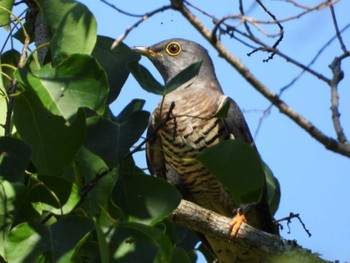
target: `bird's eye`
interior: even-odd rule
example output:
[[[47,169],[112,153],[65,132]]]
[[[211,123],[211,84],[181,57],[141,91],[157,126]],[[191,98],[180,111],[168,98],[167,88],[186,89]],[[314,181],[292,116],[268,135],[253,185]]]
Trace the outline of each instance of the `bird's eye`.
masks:
[[[171,42],[167,44],[166,49],[165,49],[168,54],[172,56],[175,56],[179,54],[182,50],[180,45],[176,42]]]

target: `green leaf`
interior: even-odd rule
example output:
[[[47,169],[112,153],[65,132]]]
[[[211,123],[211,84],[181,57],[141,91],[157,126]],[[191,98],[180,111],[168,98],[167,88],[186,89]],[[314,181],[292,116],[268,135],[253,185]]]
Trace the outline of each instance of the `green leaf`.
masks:
[[[0,180],[0,236],[0,260],[2,256],[4,259],[5,257],[4,244],[4,239],[10,231],[16,211],[15,201],[16,197],[16,192],[13,186],[9,182],[4,180]]]
[[[126,65],[130,61],[135,60],[135,61],[140,59],[140,55],[134,52],[128,47],[125,44],[121,43],[115,48],[111,50],[112,43],[114,42],[114,39],[108,37],[102,36],[98,36],[96,44],[92,54],[97,60],[104,69],[107,75],[108,82],[110,90],[108,95],[107,102],[109,104],[115,100],[118,96],[129,74],[129,71]]]
[[[126,120],[133,112],[142,110],[145,103],[145,100],[137,99],[133,99],[119,114],[118,116],[114,118],[116,122],[120,123]]]
[[[8,137],[0,137],[0,156],[2,156],[2,160],[0,162],[0,176],[2,176],[7,180],[13,182],[17,181],[24,172],[28,164],[31,153],[31,149],[27,144],[20,140]]]
[[[158,263],[171,262],[172,254],[172,245],[168,237],[163,232],[156,228],[134,222],[132,223],[120,223],[114,236],[111,242],[111,250],[114,251],[113,258],[116,261],[122,263],[127,263],[131,262],[136,263],[151,262]]]
[[[163,95],[165,95],[168,93],[169,93],[188,81],[192,79],[193,77],[197,76],[200,70],[202,63],[202,61],[200,61],[192,64],[186,68],[174,77],[167,83],[166,84],[165,88],[163,91]]]
[[[25,69],[18,71],[15,75],[18,81],[24,86],[26,90],[30,89],[34,90],[42,103],[52,114],[58,115],[62,115],[66,120],[70,120],[76,113],[79,107],[86,107],[98,112],[101,116],[105,109],[105,102],[108,91],[108,87],[106,77],[104,71],[97,63],[95,59],[89,56],[76,54],[69,57],[56,67],[52,68],[49,64],[45,66],[40,70],[34,74]]]
[[[181,200],[181,196],[174,186],[159,178],[148,176],[137,171],[133,163],[123,162],[119,171],[119,179],[112,195],[115,202],[125,213],[129,221],[134,221],[141,222],[145,224],[154,224],[169,216],[172,211],[177,207]]]
[[[189,256],[183,249],[176,247],[173,250],[173,254],[172,261],[170,262],[175,263],[179,263],[177,262],[186,263],[191,263],[191,260]]]
[[[228,98],[227,100],[225,100],[223,104],[213,117],[216,118],[226,118],[228,113],[228,111],[230,107],[231,102]]]
[[[99,117],[92,117],[88,119],[88,124],[87,135],[85,143],[85,147],[102,158],[109,167],[116,167],[119,163],[129,151],[130,147],[138,140],[148,125],[149,116],[149,112],[136,110],[120,123],[114,122],[105,118]]]
[[[55,65],[64,59],[68,55],[77,53],[90,55],[96,43],[97,24],[95,18],[86,6],[78,2],[71,0],[36,0],[44,17],[46,25],[51,33],[50,48],[53,61]]]
[[[1,1],[0,2],[0,25],[7,30],[9,29],[10,19],[10,17],[14,2],[14,0],[3,0]],[[7,11],[5,10],[3,9],[7,9]]]
[[[268,198],[268,202],[270,207],[271,214],[274,215],[278,209],[281,195],[280,187],[279,183],[277,179],[273,174],[271,169],[269,167],[264,161],[263,163],[263,167],[266,179],[267,189]]]
[[[1,63],[3,64],[7,64],[11,65],[15,68],[19,67],[18,66],[19,61],[20,57],[20,53],[16,50],[12,49],[5,52],[1,55]],[[13,76],[14,70],[9,67],[1,66],[1,71],[7,75],[11,78],[13,78]],[[4,87],[9,87],[11,80],[2,75],[1,76]],[[0,2],[1,4],[1,0]]]
[[[74,121],[70,124],[67,124],[63,117],[53,115],[45,109],[41,102],[32,90],[28,89],[16,97],[13,117],[15,125],[22,139],[32,147],[32,160],[39,174],[45,174],[61,176],[63,171],[73,160],[75,155],[82,144],[85,134],[85,116],[83,111],[79,110]]]
[[[6,258],[10,263],[23,262],[37,262],[40,255],[47,262],[67,262],[67,261],[73,253],[74,248],[79,241],[95,227],[93,223],[88,217],[68,216],[61,219],[52,225],[48,226],[25,223],[20,224],[13,228],[7,237],[5,245]]]
[[[252,147],[241,140],[235,139],[237,140],[231,140],[223,141],[209,148],[198,154],[197,159],[213,173],[221,182],[228,191],[237,205],[244,203],[258,203],[261,197],[264,183],[264,177],[262,165],[260,157]]]
[[[145,67],[140,64],[136,61],[132,61],[127,64],[127,66],[134,77],[143,89],[147,91],[155,94],[162,95],[164,94],[165,87],[158,82]]]
[[[44,175],[38,175],[36,179],[34,176],[31,180],[31,187],[33,190],[32,198],[31,201],[35,209],[41,214],[45,211],[58,215],[63,215],[71,212],[80,200],[80,195],[78,187],[73,183],[61,177]]]

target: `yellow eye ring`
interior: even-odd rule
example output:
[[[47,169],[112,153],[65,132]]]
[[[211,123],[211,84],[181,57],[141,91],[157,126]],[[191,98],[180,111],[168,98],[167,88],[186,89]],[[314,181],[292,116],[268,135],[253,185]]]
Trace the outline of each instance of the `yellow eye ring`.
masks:
[[[166,53],[170,55],[171,56],[177,56],[180,52],[181,54],[182,49],[179,43],[175,42],[172,42],[168,43],[165,49]]]

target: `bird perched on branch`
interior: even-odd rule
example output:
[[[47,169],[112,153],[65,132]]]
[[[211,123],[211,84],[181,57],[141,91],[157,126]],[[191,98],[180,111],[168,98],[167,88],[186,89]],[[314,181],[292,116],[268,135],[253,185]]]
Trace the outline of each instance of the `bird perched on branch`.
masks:
[[[251,134],[241,111],[233,100],[224,95],[216,76],[212,62],[206,50],[197,43],[182,39],[169,39],[148,47],[134,47],[135,51],[147,57],[156,67],[167,84],[181,72],[194,63],[203,62],[197,75],[164,96],[152,115],[148,130],[148,135],[152,135],[147,146],[147,160],[150,172],[164,178],[171,183],[177,186],[184,198],[220,214],[233,218],[230,228],[234,237],[237,232],[242,221],[264,231],[277,234],[278,230],[274,225],[267,201],[266,184],[264,187],[261,199],[258,204],[249,204],[239,208],[220,182],[209,170],[196,160],[196,155],[205,149],[222,141],[238,138],[255,147]],[[219,241],[206,237],[207,242],[219,261],[223,263],[240,262],[260,262],[260,260],[249,254],[249,251],[236,251],[232,250],[227,240]],[[226,102],[230,104],[225,118],[215,118],[217,113]]]

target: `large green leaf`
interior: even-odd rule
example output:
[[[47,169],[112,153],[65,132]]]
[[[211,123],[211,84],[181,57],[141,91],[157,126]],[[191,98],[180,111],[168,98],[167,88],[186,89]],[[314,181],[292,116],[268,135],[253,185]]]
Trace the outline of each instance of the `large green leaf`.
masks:
[[[69,125],[64,118],[54,115],[44,108],[41,102],[32,90],[28,89],[16,97],[13,119],[18,132],[24,141],[32,147],[32,160],[39,174],[45,174],[60,176],[65,168],[72,163],[74,157],[81,145],[85,136],[85,116],[83,111],[79,110],[74,121]]]
[[[50,48],[54,64],[57,64],[64,59],[68,55],[76,53],[85,54],[91,54],[96,42],[97,23],[93,15],[86,6],[76,1],[70,0],[36,0],[44,17],[44,19],[52,37],[50,41]]]
[[[54,68],[48,64],[34,74],[25,69],[17,71],[15,75],[18,81],[27,89],[33,89],[41,101],[43,106],[47,108],[52,114],[61,115],[67,120],[71,119],[80,107],[86,107],[98,112],[101,116],[105,109],[105,102],[108,92],[108,87],[106,77],[104,71],[97,63],[95,59],[89,56],[75,54],[65,60]]]
[[[181,200],[181,196],[174,186],[159,178],[148,176],[138,171],[132,162],[124,161],[119,170],[119,176],[118,181],[113,193],[114,202],[123,210],[129,221],[135,221],[150,224],[154,224],[169,216],[172,211],[177,207]]]
[[[259,203],[262,194],[264,182],[264,176],[261,159],[254,149],[249,145],[241,140],[235,139],[237,140],[231,140],[223,141],[205,150],[198,155],[197,159],[213,173],[221,182],[231,195],[236,204],[249,203]]]
[[[132,61],[127,64],[127,65],[130,71],[134,77],[138,82],[142,88],[148,92],[155,93],[153,94],[163,95],[165,87],[159,83],[145,67],[140,64],[136,61]]]
[[[131,223],[124,223],[118,224],[118,227],[110,243],[112,253],[114,262],[127,263],[131,262],[136,263],[152,262],[159,263],[171,262],[172,254],[172,245],[168,237],[159,229],[138,223],[133,222]]]
[[[174,90],[183,84],[190,80],[197,75],[198,75],[202,62],[197,62],[192,64],[186,68],[174,77],[164,86],[159,83],[151,74],[147,69],[136,61],[132,61],[128,63],[128,67],[130,71],[134,77],[138,82],[142,88],[149,92],[154,93],[160,95],[165,95],[170,92]]]
[[[62,177],[43,175],[38,175],[36,178],[32,177],[30,186],[32,190],[32,195],[31,201],[35,209],[41,214],[45,211],[58,215],[63,215],[68,213],[72,211],[72,210],[80,200],[80,195],[79,190],[75,184]]]
[[[40,256],[43,261],[41,262],[69,262],[69,260],[74,251],[74,248],[79,241],[95,227],[93,223],[88,217],[68,216],[61,219],[55,223],[49,226],[25,223],[20,224],[12,229],[6,240],[5,247],[7,261],[12,263],[21,262],[36,262]]]
[[[27,144],[20,140],[8,137],[0,137],[0,157],[2,157],[0,161],[0,176],[4,177],[7,180],[12,182],[17,181],[24,172],[28,164],[31,153],[31,149]]]
[[[14,0],[4,0],[0,1],[0,25],[1,25],[7,30],[9,27],[10,21],[10,17],[14,2]],[[8,11],[6,11],[2,8],[4,8]]]
[[[85,147],[102,158],[109,167],[116,167],[129,151],[130,147],[138,140],[148,125],[149,116],[149,112],[137,110],[132,113],[120,123],[101,117],[92,117],[88,119],[88,123],[87,136],[85,142]]]
[[[140,55],[132,51],[125,44],[121,43],[115,48],[111,50],[112,43],[114,42],[114,39],[107,37],[102,36],[98,36],[96,44],[92,54],[97,60],[104,69],[107,75],[108,82],[110,90],[108,95],[107,102],[110,103],[114,101],[118,96],[129,74],[129,71],[126,65],[129,61],[135,60],[135,61],[140,59]]]
[[[271,170],[267,164],[263,162],[264,173],[265,173],[267,189],[269,206],[270,206],[270,210],[273,216],[275,214],[279,206],[280,199],[281,195],[280,187],[279,183],[277,179],[273,174]]]

